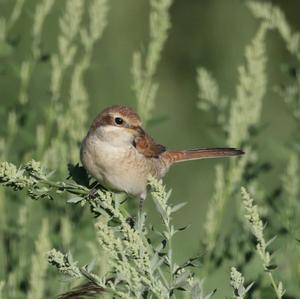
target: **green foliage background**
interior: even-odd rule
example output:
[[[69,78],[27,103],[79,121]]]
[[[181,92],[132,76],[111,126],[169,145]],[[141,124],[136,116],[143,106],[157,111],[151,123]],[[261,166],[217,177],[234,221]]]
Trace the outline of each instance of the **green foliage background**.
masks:
[[[196,79],[198,67],[205,67],[213,74],[220,86],[221,93],[234,98],[239,75],[236,68],[244,62],[245,48],[253,38],[260,22],[251,14],[244,1],[233,0],[223,1],[178,1],[170,7],[171,27],[155,76],[159,86],[155,107],[147,127],[154,139],[172,149],[226,146],[226,139],[222,126],[216,122],[216,115],[212,110],[206,111],[197,108],[198,90]],[[37,62],[28,89],[28,103],[20,103],[20,67],[23,61],[32,59],[31,49],[32,41],[32,22],[37,0],[26,0],[20,17],[8,32],[5,40],[0,42],[0,115],[2,122],[0,132],[3,137],[3,150],[2,159],[19,164],[30,159],[43,160],[43,152],[37,152],[37,125],[44,125],[50,108],[51,57],[57,52],[57,38],[59,30],[58,18],[64,13],[65,1],[56,1],[44,24],[41,47],[43,59]],[[70,250],[83,263],[88,263],[97,252],[94,229],[88,209],[68,206],[58,198],[55,202],[32,201],[24,195],[18,196],[10,191],[2,191],[0,207],[1,215],[0,281],[6,281],[6,286],[16,289],[6,293],[9,298],[23,298],[30,287],[31,257],[35,249],[34,241],[38,238],[43,220],[48,219],[48,236],[51,244],[66,251]],[[123,104],[137,108],[131,71],[133,53],[140,50],[144,55],[148,42],[149,1],[122,1],[110,0],[107,24],[101,39],[95,43],[90,65],[84,76],[84,83],[89,96],[87,120],[83,122],[82,136],[97,113],[108,105]],[[299,154],[299,119],[292,116],[295,107],[285,103],[283,99],[273,88],[278,85],[288,84],[293,80],[289,74],[299,67],[299,62],[288,52],[284,43],[277,32],[272,31],[267,37],[267,74],[268,78],[267,93],[264,99],[259,133],[252,136],[258,156],[257,165],[268,163],[267,171],[260,171],[257,180],[264,192],[255,194],[266,210],[273,204],[264,202],[268,196],[272,202],[272,194],[281,184],[291,153]],[[176,236],[173,244],[175,258],[179,263],[193,255],[203,254],[204,225],[215,182],[215,166],[219,163],[228,168],[229,161],[206,160],[180,164],[171,169],[164,181],[172,190],[172,203],[189,202],[174,218],[175,226],[190,225],[187,230]],[[205,274],[199,266],[199,275],[207,277],[205,286],[208,290],[219,289],[213,298],[223,298],[231,296],[229,281],[230,267],[239,264],[235,257],[242,249],[236,248],[230,258],[224,258],[221,264],[215,263]],[[60,99],[61,106],[54,116],[60,129],[69,106],[69,91],[73,65],[80,62],[84,52],[81,45],[72,65],[66,72]],[[292,261],[285,261],[284,256],[290,245],[296,243],[300,237],[297,226],[293,233],[284,232],[285,239],[278,238],[275,245],[281,266],[289,268],[299,255],[300,248],[295,245],[295,257],[291,256]],[[228,246],[222,238],[229,235],[237,239],[242,238],[241,232],[232,227],[232,211],[237,204],[234,200],[227,203],[222,222],[221,236],[217,247]],[[300,31],[299,1],[272,1],[281,8],[294,31]],[[62,178],[68,177],[67,162],[77,163],[76,154],[79,150],[79,141],[72,144],[72,157],[61,158],[61,164],[52,166],[50,161],[47,165],[49,169],[58,169],[55,175]],[[46,288],[46,299],[67,289],[68,283],[62,282],[51,268],[48,275],[52,285]],[[255,259],[243,269],[247,282],[261,281],[261,263]],[[295,277],[281,277],[290,298],[299,298],[300,283]],[[264,221],[270,229],[268,237],[280,234],[285,224],[271,222],[279,219],[265,212]],[[6,19],[10,16],[15,1],[0,0],[0,16]],[[148,199],[145,209],[150,214],[149,221],[156,224],[159,218],[152,202]],[[55,125],[47,136],[43,151],[49,146],[52,138],[57,138]],[[273,294],[267,290],[264,296],[255,298],[273,298]],[[82,26],[86,26],[89,18],[85,15]],[[300,274],[299,266],[295,265],[295,273]],[[78,36],[74,43],[80,43]],[[15,117],[16,132],[13,129]],[[13,272],[15,277],[8,279]]]

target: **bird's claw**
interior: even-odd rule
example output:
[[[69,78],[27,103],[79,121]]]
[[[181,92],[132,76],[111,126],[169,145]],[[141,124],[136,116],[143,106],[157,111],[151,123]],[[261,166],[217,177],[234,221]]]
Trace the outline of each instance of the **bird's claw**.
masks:
[[[104,189],[104,187],[98,183],[92,187],[92,190],[91,188],[89,192],[86,196],[86,197],[88,200],[92,200],[96,198],[97,196],[98,190]]]
[[[96,188],[92,188],[89,192],[87,196],[87,199],[92,200],[96,198],[97,197],[97,193],[98,189]]]

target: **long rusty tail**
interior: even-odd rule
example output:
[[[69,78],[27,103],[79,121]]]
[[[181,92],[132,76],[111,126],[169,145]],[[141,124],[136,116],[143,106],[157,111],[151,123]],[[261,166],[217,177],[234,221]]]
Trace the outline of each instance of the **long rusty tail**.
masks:
[[[213,158],[226,157],[243,155],[244,153],[243,151],[238,149],[232,148],[197,148],[199,149],[172,151],[167,151],[161,154],[166,160],[169,160],[170,164],[171,164],[184,161],[202,159]]]

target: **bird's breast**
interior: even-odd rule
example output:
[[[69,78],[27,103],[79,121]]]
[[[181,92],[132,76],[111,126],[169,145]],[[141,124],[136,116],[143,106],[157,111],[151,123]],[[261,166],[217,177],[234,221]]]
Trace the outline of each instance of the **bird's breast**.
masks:
[[[87,138],[83,142],[81,148],[81,160],[84,166],[90,174],[98,180],[101,184],[113,190],[124,191],[130,194],[139,196],[146,191],[147,185],[147,179],[149,174],[157,176],[159,169],[159,159],[154,159],[156,160],[146,158],[141,154],[130,144],[122,146],[114,146],[107,142],[102,141],[96,138]]]

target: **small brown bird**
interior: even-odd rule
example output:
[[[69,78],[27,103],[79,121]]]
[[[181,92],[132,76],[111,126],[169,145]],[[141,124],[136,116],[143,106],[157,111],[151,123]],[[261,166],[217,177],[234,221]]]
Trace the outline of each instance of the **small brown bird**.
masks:
[[[81,147],[80,155],[82,163],[90,175],[97,179],[100,184],[112,190],[119,191],[123,191],[131,195],[145,199],[147,194],[147,180],[150,174],[157,178],[162,178],[173,164],[178,162],[191,160],[220,157],[236,156],[244,153],[241,150],[232,148],[200,148],[188,150],[168,150],[162,145],[156,143],[144,130],[141,125],[141,120],[137,113],[128,107],[117,105],[106,108],[102,111],[92,123],[87,135],[83,141]]]

